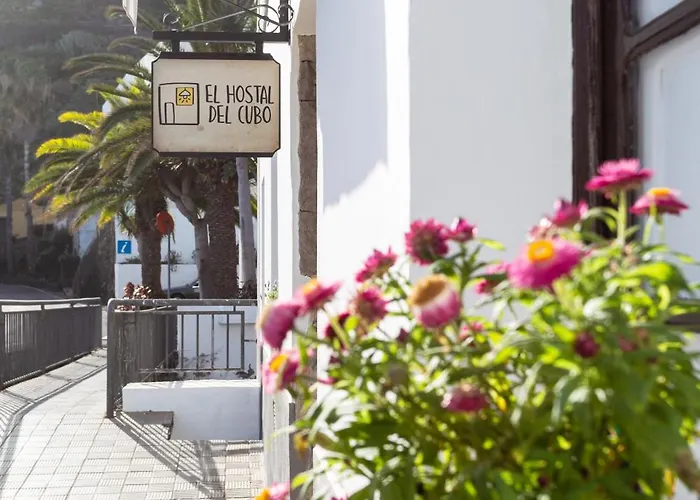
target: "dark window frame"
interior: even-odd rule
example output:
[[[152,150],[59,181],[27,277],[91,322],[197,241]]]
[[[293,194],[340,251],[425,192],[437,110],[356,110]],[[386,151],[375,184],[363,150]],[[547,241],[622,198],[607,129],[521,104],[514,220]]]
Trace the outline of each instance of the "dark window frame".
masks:
[[[604,160],[638,156],[638,117],[639,61],[642,56],[686,33],[700,24],[700,0],[684,0],[643,26],[637,24],[636,0],[572,0],[573,70],[573,104],[572,141],[573,161],[572,165],[573,187],[573,200],[586,200],[593,205],[603,203],[599,196],[585,191],[584,185]]]

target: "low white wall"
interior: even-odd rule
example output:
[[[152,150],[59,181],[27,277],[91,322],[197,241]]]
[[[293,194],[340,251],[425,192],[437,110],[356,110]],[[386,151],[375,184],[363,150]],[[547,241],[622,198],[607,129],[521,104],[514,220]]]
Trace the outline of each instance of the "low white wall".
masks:
[[[123,297],[123,288],[129,282],[136,284],[141,284],[141,264],[115,264],[115,297],[119,298]],[[195,280],[198,275],[196,264],[176,264],[171,271],[171,286],[174,287],[184,285]],[[167,279],[168,265],[161,265],[161,283],[165,291],[167,285]]]
[[[198,381],[158,382],[128,384],[123,390],[123,411],[127,413],[132,412],[173,412],[172,440],[260,440],[260,385],[257,380],[219,381]]]
[[[227,373],[221,370],[239,368],[245,370],[250,366],[257,372],[257,337],[255,325],[258,313],[257,306],[245,307],[221,307],[217,308],[223,314],[213,315],[184,315],[178,318],[178,350],[182,359],[183,367],[187,369],[197,369],[201,371],[200,378],[217,379],[227,378]],[[212,307],[192,306],[180,306],[177,311],[190,311],[194,312],[204,310],[211,311]],[[243,313],[245,343],[241,343],[241,318],[237,313]],[[197,353],[199,353],[199,367],[197,367]],[[241,363],[241,352],[244,358]],[[199,331],[199,345],[197,340]]]

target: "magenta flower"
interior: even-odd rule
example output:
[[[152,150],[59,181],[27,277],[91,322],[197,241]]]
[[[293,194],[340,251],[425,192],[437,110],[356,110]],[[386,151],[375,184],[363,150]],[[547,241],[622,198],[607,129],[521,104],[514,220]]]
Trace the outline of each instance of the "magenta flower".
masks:
[[[275,302],[266,307],[260,317],[258,323],[258,327],[265,342],[274,349],[280,349],[288,333],[292,328],[302,309],[302,305],[297,300],[289,301]]]
[[[590,358],[594,357],[598,354],[600,347],[593,335],[587,332],[584,332],[577,335],[574,342],[574,350],[581,358]]]
[[[478,321],[473,321],[468,324],[464,325],[461,329],[459,336],[460,341],[464,342],[473,343],[474,335],[480,333],[484,331],[484,324]]]
[[[396,338],[396,341],[400,344],[406,344],[410,337],[410,333],[405,329],[401,328]]]
[[[454,221],[452,225],[447,231],[447,238],[452,241],[460,243],[465,243],[473,239],[476,235],[477,231],[476,226],[470,224],[464,219],[460,217]]]
[[[421,279],[416,284],[408,300],[417,322],[427,328],[434,329],[442,328],[460,317],[462,307],[461,298],[454,284],[443,275],[432,275]]]
[[[289,498],[290,488],[290,483],[277,483],[270,487],[263,489],[261,493],[257,496],[255,500],[286,500]]]
[[[642,168],[638,159],[622,159],[615,161],[609,161],[602,164],[598,169],[598,175],[589,180],[585,186],[587,190],[603,192],[607,197],[620,191],[627,190],[639,187],[653,176],[653,172],[649,169]]]
[[[352,314],[361,319],[365,325],[371,325],[379,321],[385,317],[387,313],[387,301],[382,295],[380,290],[376,287],[370,286],[359,291],[351,302],[349,307]]]
[[[489,277],[479,280],[475,285],[475,292],[479,294],[488,294],[505,279],[508,268],[508,264],[502,262],[485,267],[485,273]]]
[[[276,354],[263,365],[263,385],[267,393],[274,393],[285,388],[294,383],[297,377],[300,365],[300,354],[297,348]]]
[[[511,263],[508,268],[508,278],[514,287],[524,289],[540,289],[550,287],[554,281],[561,277],[568,275],[578,264],[583,256],[583,251],[576,244],[560,239],[551,239],[549,240],[538,240],[527,245],[518,258]]]
[[[482,410],[488,407],[488,399],[479,389],[470,385],[466,384],[464,385],[452,387],[445,395],[442,401],[442,407],[450,412],[465,413],[474,413]]]
[[[341,286],[341,282],[337,282],[327,285],[323,284],[316,279],[312,279],[302,287],[297,293],[297,299],[302,303],[302,313],[304,314],[315,311],[320,309],[333,298]]]
[[[556,228],[550,219],[545,217],[546,218],[541,219],[539,223],[531,228],[528,232],[528,240],[533,241],[543,239],[556,238]]]
[[[661,187],[659,188],[651,188],[641,197],[636,201],[631,209],[631,212],[638,215],[649,215],[654,207],[658,215],[663,214],[678,215],[683,211],[689,208],[687,204],[680,200],[679,196],[679,192],[666,188]]]
[[[554,206],[555,212],[553,216],[549,218],[552,225],[561,228],[570,228],[576,225],[586,214],[589,208],[587,203],[582,200],[576,206],[570,202],[560,198],[556,201]]]
[[[376,250],[367,258],[362,269],[356,274],[356,281],[359,283],[384,276],[395,263],[397,259],[397,255],[389,248],[386,253]]]
[[[447,254],[448,250],[447,240],[448,232],[444,225],[432,219],[424,221],[415,221],[411,224],[410,231],[405,234],[405,238],[406,252],[414,262],[422,265],[426,265],[431,263]]]
[[[329,321],[324,330],[323,336],[327,339],[333,339],[337,338],[337,333],[333,323]],[[342,328],[344,327],[345,323],[350,316],[350,313],[346,311],[339,314],[336,318],[339,327]]]

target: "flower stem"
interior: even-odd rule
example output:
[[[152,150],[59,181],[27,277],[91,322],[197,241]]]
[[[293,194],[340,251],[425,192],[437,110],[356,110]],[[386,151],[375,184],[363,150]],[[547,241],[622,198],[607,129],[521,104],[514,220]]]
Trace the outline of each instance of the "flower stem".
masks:
[[[617,237],[619,245],[624,248],[625,242],[625,236],[627,221],[627,193],[623,191],[619,194],[618,205]]]

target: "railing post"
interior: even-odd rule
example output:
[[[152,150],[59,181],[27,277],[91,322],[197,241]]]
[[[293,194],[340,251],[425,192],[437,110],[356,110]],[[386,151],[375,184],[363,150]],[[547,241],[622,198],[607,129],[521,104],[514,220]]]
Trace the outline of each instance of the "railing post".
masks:
[[[43,336],[46,312],[44,304],[40,304],[40,310],[39,317],[34,334],[36,344],[35,349],[41,353],[42,365],[43,366],[42,373],[47,373],[47,367],[51,364],[49,359],[50,355],[50,348],[48,339]]]
[[[107,309],[107,374],[106,417],[112,419],[115,415],[115,384],[118,383],[118,369],[119,355],[118,348],[119,344],[116,330],[115,303],[110,299]]]
[[[6,368],[8,364],[7,360],[8,356],[7,347],[7,342],[5,328],[5,314],[1,304],[0,307],[0,391],[5,387],[6,377]]]

